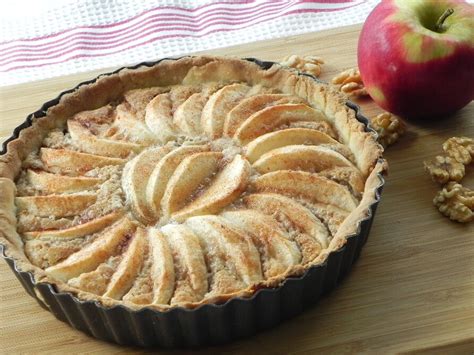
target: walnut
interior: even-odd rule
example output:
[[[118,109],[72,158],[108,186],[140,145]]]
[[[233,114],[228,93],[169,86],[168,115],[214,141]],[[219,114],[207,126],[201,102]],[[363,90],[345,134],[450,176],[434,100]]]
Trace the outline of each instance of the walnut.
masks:
[[[321,65],[325,63],[322,58],[315,56],[303,56],[303,57],[296,55],[291,55],[286,57],[282,60],[280,64],[287,67],[294,68],[300,71],[305,72],[314,76],[317,77],[321,74]]]
[[[447,140],[443,145],[443,150],[450,156],[460,163],[467,165],[471,162],[474,156],[474,140],[470,138],[466,137],[452,137]]]
[[[406,126],[404,122],[398,117],[387,112],[385,112],[378,115],[371,120],[371,126],[378,134],[378,141],[385,147],[386,147],[394,143],[398,140],[400,136],[404,134],[406,130]]]
[[[349,96],[356,97],[367,96],[368,93],[362,81],[359,70],[356,68],[352,68],[344,71],[333,77],[332,82],[333,84],[340,85],[339,90]]]
[[[463,164],[448,156],[444,156],[440,155],[429,161],[425,161],[424,164],[425,169],[431,176],[434,181],[441,184],[447,183],[449,181],[461,181],[465,174],[465,168]]]
[[[438,208],[440,212],[452,220],[464,223],[466,223],[474,220],[474,191],[468,188],[463,187],[461,184],[454,182],[449,182],[443,189],[439,191],[433,200],[433,204]]]

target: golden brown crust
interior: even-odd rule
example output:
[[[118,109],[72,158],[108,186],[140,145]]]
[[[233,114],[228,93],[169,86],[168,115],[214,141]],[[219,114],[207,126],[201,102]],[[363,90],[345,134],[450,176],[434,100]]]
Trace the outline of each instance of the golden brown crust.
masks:
[[[16,188],[12,180],[4,178],[0,178],[0,196],[2,196],[0,200],[0,236],[9,242],[13,246],[18,249],[21,249],[23,245],[22,241],[16,230],[16,221],[14,200]]]
[[[156,86],[167,86],[184,83],[193,84],[225,78],[230,82],[241,81],[254,85],[259,84],[280,90],[284,94],[299,96],[308,101],[314,107],[324,112],[327,118],[335,127],[340,141],[348,146],[354,152],[356,165],[367,178],[363,195],[360,203],[344,221],[326,249],[310,264],[293,266],[284,273],[253,285],[234,293],[205,298],[199,302],[179,305],[190,308],[194,308],[204,303],[221,303],[235,296],[249,297],[258,289],[264,287],[277,287],[289,276],[299,276],[310,267],[324,262],[331,251],[337,250],[345,244],[347,238],[357,232],[361,220],[367,218],[372,204],[377,200],[376,191],[381,183],[379,175],[384,173],[388,167],[382,157],[383,149],[376,141],[372,133],[365,131],[364,125],[357,120],[353,110],[346,107],[344,96],[325,84],[319,83],[306,76],[300,76],[292,71],[284,70],[277,64],[265,71],[253,63],[237,59],[203,56],[201,57],[188,57],[177,60],[165,60],[151,67],[141,67],[137,69],[124,69],[117,74],[102,76],[92,84],[82,85],[74,91],[61,97],[58,104],[48,109],[44,117],[34,118],[32,126],[22,130],[18,138],[8,143],[6,154],[0,156],[0,243],[6,246],[5,254],[14,259],[19,270],[32,272],[36,282],[47,282],[55,285],[59,292],[70,292],[81,299],[98,301],[107,306],[122,304],[132,309],[139,309],[144,306],[125,301],[119,301],[85,292],[50,277],[41,269],[31,264],[24,255],[22,241],[16,230],[15,203],[15,180],[19,175],[22,164],[30,152],[38,149],[48,132],[56,128],[64,128],[67,119],[82,111],[96,109],[121,99],[125,91]],[[170,309],[170,305],[152,305],[148,307],[160,310]]]

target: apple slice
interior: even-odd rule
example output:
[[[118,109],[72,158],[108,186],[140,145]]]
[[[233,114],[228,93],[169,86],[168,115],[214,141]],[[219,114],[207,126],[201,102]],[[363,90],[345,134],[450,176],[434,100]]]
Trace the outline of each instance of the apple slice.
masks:
[[[193,154],[208,151],[209,147],[205,144],[200,146],[182,146],[166,154],[158,163],[153,170],[151,174],[147,185],[146,196],[148,206],[154,217],[157,218],[161,215],[161,201],[169,180],[176,169],[185,158]]]
[[[136,118],[128,111],[123,108],[124,104],[119,104],[116,109],[116,118],[115,120],[109,129],[103,136],[114,139],[121,139],[147,146],[158,143],[159,141],[157,137],[153,134],[143,122]]]
[[[98,167],[102,167],[112,165],[120,165],[125,164],[126,160],[118,158],[103,157],[103,156],[77,152],[69,150],[45,148],[41,148],[40,153],[40,157],[46,168],[49,172],[66,174],[69,175],[80,175],[88,171]]]
[[[147,105],[145,111],[145,122],[148,127],[156,136],[161,143],[165,143],[170,140],[174,139],[178,133],[175,125],[173,121],[173,115],[176,109],[183,103],[193,94],[199,90],[199,87],[185,86],[180,85],[172,87],[169,93],[160,94],[153,98]]]
[[[241,280],[248,286],[257,283],[263,279],[260,262],[260,256],[250,237],[232,226],[228,221],[223,218],[218,216],[207,215],[189,218],[185,223],[202,239],[208,239],[209,247],[214,248],[218,247],[220,251],[227,261],[232,263]]]
[[[326,134],[319,131],[305,128],[291,128],[287,129],[268,133],[257,138],[251,142],[246,147],[246,156],[252,164],[254,162],[260,157],[271,150],[291,145],[316,145],[325,144],[342,145]]]
[[[252,166],[255,169],[261,174],[281,170],[298,170],[312,172],[318,172],[336,166],[349,167],[354,168],[350,161],[340,154],[328,148],[317,146],[295,145],[291,145],[275,149],[261,156]]]
[[[147,104],[145,114],[145,121],[148,127],[156,136],[161,143],[165,143],[170,140],[176,138],[176,133],[173,121],[173,103],[168,93],[158,95]]]
[[[124,217],[113,225],[102,232],[93,242],[77,252],[71,255],[63,261],[53,266],[49,267],[45,270],[47,274],[61,281],[66,281],[83,273],[95,270],[97,266],[107,260],[110,256],[114,255],[119,244],[129,235],[134,232],[136,225],[126,217]]]
[[[80,194],[68,195],[27,196],[15,198],[15,204],[20,213],[22,212],[26,212],[33,215],[43,217],[65,217],[78,215],[84,210],[95,202],[97,198],[95,194],[85,193]]]
[[[228,112],[244,98],[250,87],[244,84],[235,83],[235,84],[227,85],[213,94],[206,103],[202,111],[201,124],[204,132],[211,138],[217,138],[221,137],[223,133],[224,123]]]
[[[169,218],[173,213],[178,211],[184,207],[192,194],[217,172],[219,161],[223,158],[223,153],[213,152],[203,152],[194,154],[185,158],[177,168],[169,180],[161,201],[162,212],[165,218]]]
[[[111,157],[122,158],[129,156],[131,152],[140,152],[144,147],[139,144],[115,140],[100,138],[94,135],[77,121],[72,120],[68,120],[67,124],[69,133],[70,133],[73,144],[82,151],[88,153]]]
[[[319,121],[299,121],[291,122],[288,124],[288,128],[301,128],[310,129],[322,132],[336,140],[338,136],[337,134],[334,130],[330,123],[326,121],[321,120]]]
[[[143,255],[144,255],[147,243],[146,234],[142,228],[137,228],[134,236],[122,258],[108,285],[104,296],[107,297],[119,300],[127,293],[132,286],[135,279],[139,272],[143,262]]]
[[[176,288],[170,303],[171,305],[180,303],[195,302],[202,300],[208,289],[207,270],[202,249],[200,245],[198,237],[194,234],[190,228],[183,225],[170,224],[162,227],[161,231],[165,236],[173,251],[175,262],[180,266],[176,268]]]
[[[357,206],[358,202],[351,194],[348,189],[328,179],[315,174],[302,171],[281,170],[268,173],[257,178],[254,183],[254,188],[259,192],[275,192],[292,197],[302,197],[314,202],[330,204],[345,210],[350,211],[354,210]]]
[[[179,128],[180,132],[191,135],[200,135],[203,131],[201,123],[202,112],[211,95],[221,88],[221,84],[213,83],[203,85],[201,92],[193,94],[176,109],[173,120],[174,124]]]
[[[149,87],[151,88],[134,89],[125,91],[124,95],[125,103],[118,106],[121,106],[125,104],[128,109],[127,110],[133,117],[136,120],[143,121],[145,116],[145,112],[146,106],[151,100],[159,94],[165,93],[169,91],[169,87]]]
[[[27,239],[50,238],[67,239],[79,238],[94,234],[100,231],[113,223],[123,216],[123,211],[116,211],[95,219],[88,222],[65,229],[55,230],[33,231],[23,233],[24,238]]]
[[[268,215],[275,215],[278,219],[278,213],[282,213],[291,224],[290,228],[296,228],[314,239],[325,249],[328,245],[330,236],[327,229],[321,221],[311,213],[311,211],[302,205],[290,198],[274,193],[259,193],[257,194],[252,194],[244,197],[244,202],[249,208],[258,210]]]
[[[251,236],[256,246],[261,253],[261,256],[265,278],[273,277],[281,274],[288,270],[291,266],[298,264],[301,260],[301,254],[296,244],[290,240],[288,235],[281,230],[277,222],[271,217],[256,210],[239,210],[225,212],[220,215],[226,219],[238,228],[243,230]]]
[[[172,219],[178,221],[182,221],[192,216],[206,214],[214,214],[219,212],[223,208],[231,203],[245,190],[250,173],[250,165],[247,160],[243,159],[240,155],[236,155],[232,161],[219,172],[208,188],[197,198],[185,207],[172,215]]]
[[[150,251],[152,263],[151,270],[151,279],[153,283],[153,304],[168,304],[173,294],[175,287],[175,274],[173,257],[172,252],[165,236],[156,228],[148,228],[148,238],[150,247]]]
[[[174,124],[178,127],[180,131],[186,134],[193,135],[197,135],[202,132],[201,123],[201,119],[202,111],[209,97],[202,93],[195,93],[188,98],[185,102],[176,109],[173,120]]]
[[[290,103],[304,103],[303,99],[296,96],[281,94],[263,94],[245,98],[232,109],[227,115],[224,126],[224,136],[233,137],[235,133],[242,123],[253,114],[269,106]]]
[[[172,102],[172,112],[176,112],[174,111],[182,104],[193,94],[199,92],[201,92],[202,86],[203,85],[193,85],[189,86],[178,85],[174,86],[173,86],[169,93],[170,98]]]
[[[246,144],[258,137],[264,134],[275,130],[281,126],[286,125],[292,122],[299,122],[303,121],[307,122],[316,121],[322,121],[326,120],[324,114],[320,111],[303,104],[283,104],[269,107],[257,112],[248,118],[237,130],[234,136],[234,138],[242,144]]]
[[[132,211],[137,218],[144,223],[152,222],[153,218],[153,215],[148,209],[146,198],[146,190],[149,178],[156,165],[169,151],[169,147],[158,147],[149,149],[141,153],[125,165],[122,178],[122,187],[127,199],[130,203]]]
[[[78,192],[91,189],[97,187],[103,180],[98,178],[86,177],[74,177],[52,174],[42,171],[35,171],[29,169],[26,174],[28,182],[36,189],[48,194],[61,193],[69,193]]]
[[[246,284],[241,280],[236,270],[228,260],[224,252],[222,252],[218,242],[215,239],[215,233],[211,234],[207,234],[207,230],[209,227],[201,218],[200,216],[190,218],[186,222],[186,226],[189,227],[198,238],[201,246],[208,270],[208,292],[203,298],[210,298],[214,296],[219,296],[223,294],[230,294],[245,288]]]

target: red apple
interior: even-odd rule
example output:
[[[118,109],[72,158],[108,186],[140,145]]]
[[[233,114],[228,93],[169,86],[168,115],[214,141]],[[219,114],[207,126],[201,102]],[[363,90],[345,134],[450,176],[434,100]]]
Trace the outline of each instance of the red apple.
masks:
[[[358,64],[362,79],[370,95],[378,105],[388,111],[409,118],[424,118],[442,116],[453,112],[467,105],[474,97],[474,6],[460,0],[383,0],[369,15],[362,29],[358,44]]]

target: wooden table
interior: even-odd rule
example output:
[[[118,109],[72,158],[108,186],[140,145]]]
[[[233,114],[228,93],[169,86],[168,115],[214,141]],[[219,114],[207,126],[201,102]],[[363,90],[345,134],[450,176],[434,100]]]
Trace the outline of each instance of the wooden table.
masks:
[[[442,142],[449,137],[461,135],[474,136],[474,102],[449,119],[420,126],[409,125],[408,133],[385,153],[390,165],[390,173],[369,239],[352,271],[339,287],[319,303],[300,316],[283,324],[277,328],[229,345],[201,351],[223,351],[233,353],[308,353],[387,352],[470,353],[474,352],[474,226],[455,223],[442,216],[433,206],[431,201],[438,188],[423,171],[422,160],[440,153]],[[121,352],[140,351],[95,340],[67,326],[39,307],[35,301],[26,294],[3,261],[0,265],[0,352],[49,352],[53,349],[59,352]],[[207,52],[220,55],[252,56],[276,61],[289,54],[313,54],[325,58],[322,79],[329,79],[338,71],[356,65],[356,46],[360,25],[245,45]],[[0,136],[7,136],[27,114],[36,110],[41,103],[56,96],[59,92],[106,70],[102,70],[4,88],[0,88]],[[361,103],[366,115],[373,116],[381,110],[368,100]],[[464,182],[473,189],[474,175],[472,165]]]

